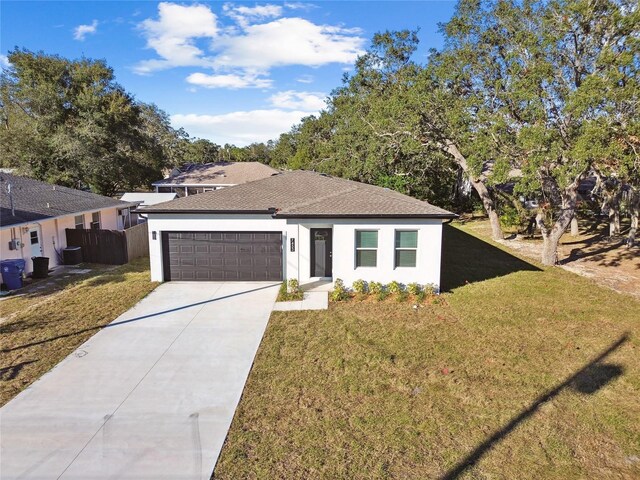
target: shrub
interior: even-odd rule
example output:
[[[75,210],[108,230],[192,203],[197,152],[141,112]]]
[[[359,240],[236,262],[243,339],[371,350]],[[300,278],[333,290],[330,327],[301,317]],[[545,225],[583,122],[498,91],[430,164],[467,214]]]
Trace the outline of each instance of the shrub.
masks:
[[[393,281],[388,284],[387,289],[391,294],[398,294],[404,291],[404,285],[396,281]]]
[[[361,279],[358,280],[354,281],[352,285],[352,289],[357,293],[361,294],[365,294],[368,293],[368,283]]]
[[[422,288],[419,283],[414,282],[413,283],[409,283],[407,286],[407,291],[412,295],[417,295],[422,292]]]
[[[426,297],[426,294],[424,290],[421,290],[417,295],[416,293],[416,298],[419,303],[420,301],[420,303],[424,301]]]
[[[370,281],[368,285],[369,289],[369,293],[374,294],[378,294],[382,292],[384,292],[385,288],[384,285],[379,282],[376,282],[372,281],[371,283]]]
[[[330,299],[333,301],[341,301],[345,300],[349,298],[349,294],[342,280],[338,278],[334,283],[334,288],[330,294]]]
[[[426,295],[431,296],[436,294],[437,292],[437,287],[433,284],[428,283],[430,284],[424,284],[423,289]]]
[[[299,283],[297,279],[289,279],[287,283],[289,293],[299,293],[300,291]]]
[[[402,302],[406,301],[408,297],[408,293],[405,291],[401,291],[397,294],[396,298],[397,302]]]
[[[377,300],[379,301],[383,301],[387,298],[389,294],[386,290],[383,289],[377,293]]]

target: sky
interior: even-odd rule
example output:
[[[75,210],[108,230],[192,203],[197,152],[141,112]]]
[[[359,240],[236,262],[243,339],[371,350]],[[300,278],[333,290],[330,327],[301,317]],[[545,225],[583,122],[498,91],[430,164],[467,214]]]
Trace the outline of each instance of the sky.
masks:
[[[352,71],[355,59],[367,49],[374,34],[386,30],[419,29],[420,46],[415,59],[424,62],[430,48],[443,46],[438,24],[451,18],[456,4],[452,1],[369,1],[261,2],[47,1],[2,1],[0,5],[0,65],[7,67],[7,53],[15,47],[73,58],[85,57],[105,60],[114,70],[117,82],[141,101],[155,104],[168,113],[175,128],[183,127],[192,137],[206,138],[222,145],[228,143],[240,146],[275,139],[306,116],[316,114],[324,107],[326,96],[341,84],[343,75]]]

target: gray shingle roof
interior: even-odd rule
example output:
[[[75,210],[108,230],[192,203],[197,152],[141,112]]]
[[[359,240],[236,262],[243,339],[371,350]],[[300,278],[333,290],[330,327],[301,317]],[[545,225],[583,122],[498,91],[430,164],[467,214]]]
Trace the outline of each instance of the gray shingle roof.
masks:
[[[197,185],[235,185],[265,178],[270,176],[278,171],[264,164],[257,162],[218,162],[192,166],[186,171],[165,179],[153,183],[154,186]]]
[[[421,217],[454,218],[455,214],[424,202],[388,189],[307,171],[281,172],[268,178],[215,191],[185,197],[146,208],[144,213],[176,213],[180,212],[199,213],[267,213],[275,211],[275,217],[359,217],[363,216],[378,217]]]
[[[125,207],[132,206],[132,204],[89,192],[63,187],[8,173],[0,173],[0,226],[4,227],[87,211],[110,207]],[[10,198],[7,188],[9,183],[11,187],[15,216],[12,215]]]

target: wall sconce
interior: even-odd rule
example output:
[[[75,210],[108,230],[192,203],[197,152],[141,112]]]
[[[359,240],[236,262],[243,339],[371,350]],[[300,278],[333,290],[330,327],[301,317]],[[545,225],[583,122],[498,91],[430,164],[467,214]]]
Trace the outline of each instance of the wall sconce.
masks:
[[[157,233],[156,231],[152,231],[152,240],[156,240],[157,238]]]
[[[291,238],[290,241],[290,252],[295,252],[295,238]]]

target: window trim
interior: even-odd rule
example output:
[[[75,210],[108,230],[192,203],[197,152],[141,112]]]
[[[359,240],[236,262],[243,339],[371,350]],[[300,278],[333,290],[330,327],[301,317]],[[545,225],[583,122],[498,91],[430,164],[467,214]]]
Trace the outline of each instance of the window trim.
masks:
[[[395,229],[394,232],[394,269],[401,268],[417,268],[418,262],[419,231],[418,229]],[[416,247],[397,247],[398,232],[416,232]],[[397,251],[415,251],[415,264],[412,266],[404,266],[398,265]]]
[[[354,229],[354,261],[355,269],[362,268],[378,268],[378,255],[377,255],[379,248],[379,229]],[[376,232],[376,248],[364,247],[358,247],[358,232]],[[373,266],[358,265],[358,251],[375,251],[375,265]]]
[[[100,229],[101,227],[101,212],[99,211],[95,211],[97,212],[92,212],[92,216],[90,224],[90,228],[93,229]],[[96,213],[97,215],[97,222],[94,220]],[[97,226],[93,226],[96,225],[97,223]]]
[[[85,229],[86,222],[85,221],[85,216],[84,214],[74,215],[74,225],[75,229]],[[82,220],[82,223],[80,223],[79,224],[78,219],[80,216]]]

